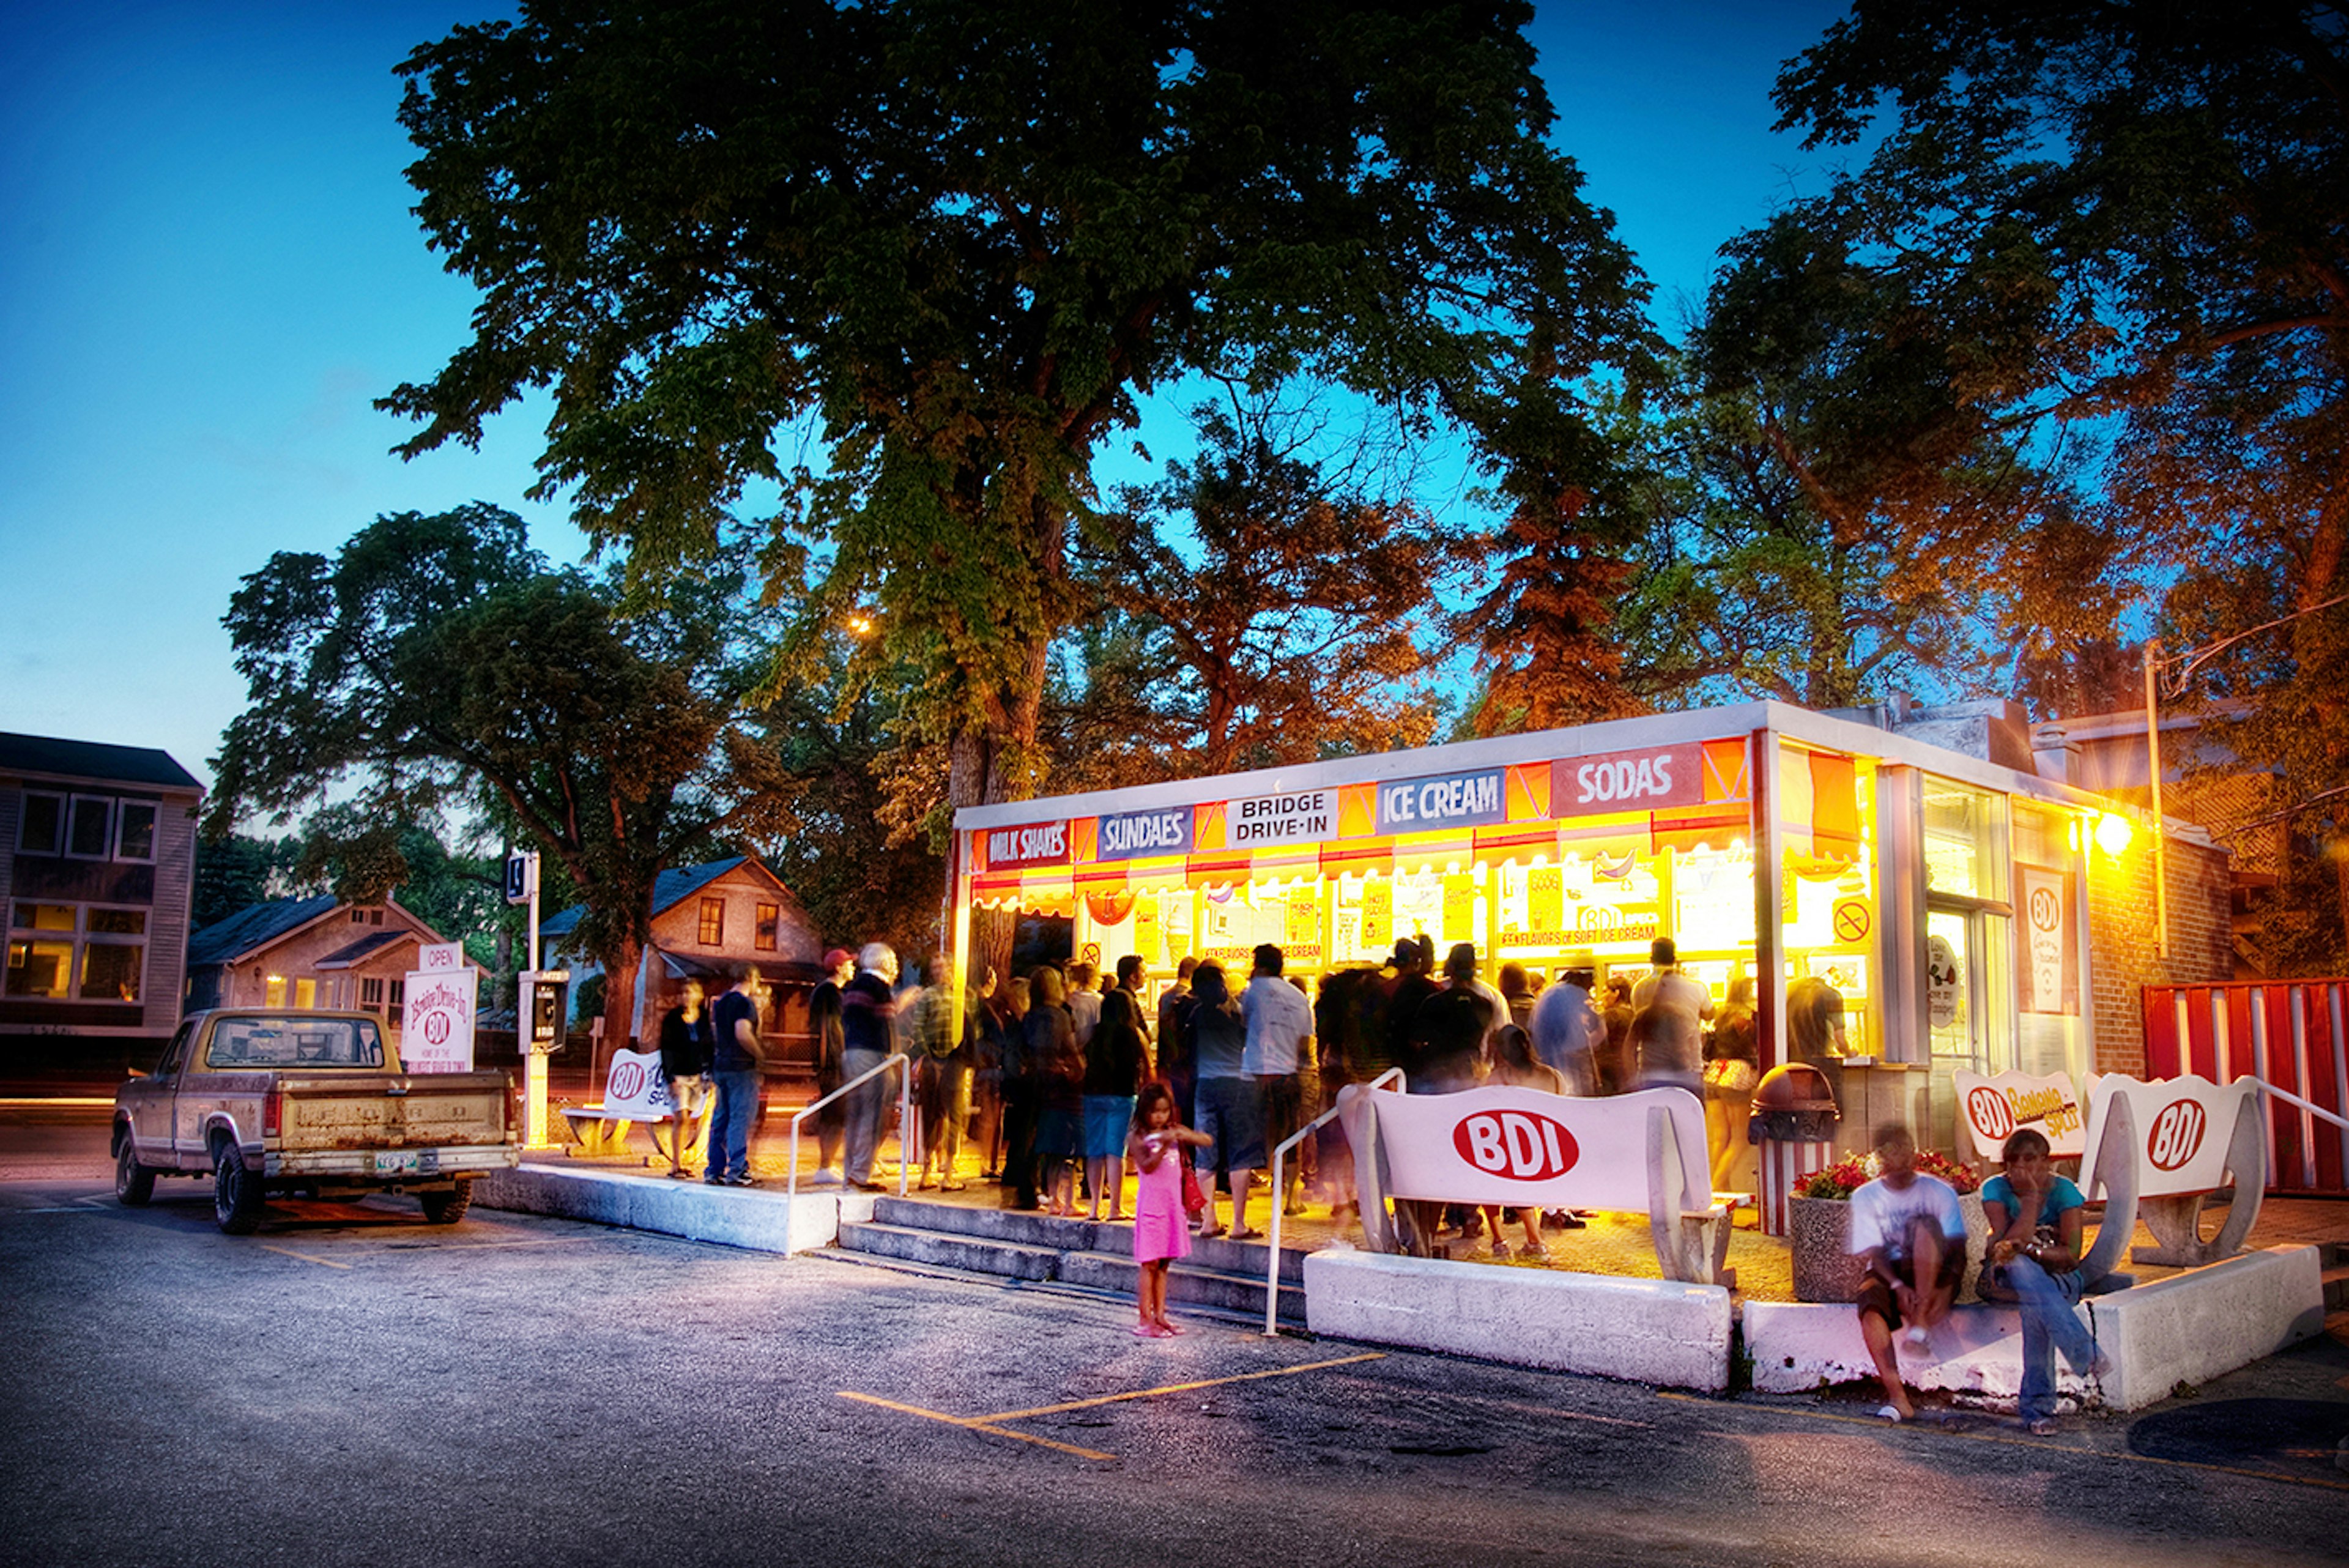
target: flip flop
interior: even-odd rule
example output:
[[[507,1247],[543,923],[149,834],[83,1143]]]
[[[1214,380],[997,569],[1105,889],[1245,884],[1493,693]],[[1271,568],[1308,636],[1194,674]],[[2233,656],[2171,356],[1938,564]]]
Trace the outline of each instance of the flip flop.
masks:
[[[1899,1424],[1906,1419],[1895,1405],[1886,1404],[1879,1407],[1875,1413],[1877,1417],[1894,1424]]]
[[[1237,1241],[1243,1241],[1262,1239],[1264,1232],[1254,1228],[1248,1228],[1230,1231],[1227,1234],[1228,1239]]]
[[[1162,1336],[1155,1324],[1136,1324],[1131,1331],[1135,1337],[1152,1338]]]

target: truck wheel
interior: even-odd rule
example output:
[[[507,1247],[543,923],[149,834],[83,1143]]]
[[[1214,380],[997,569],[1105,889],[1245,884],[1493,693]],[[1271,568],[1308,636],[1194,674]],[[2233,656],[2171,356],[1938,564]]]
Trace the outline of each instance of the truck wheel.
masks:
[[[115,1189],[119,1202],[128,1207],[142,1207],[151,1200],[157,1172],[139,1163],[134,1140],[126,1129],[118,1154],[115,1179]]]
[[[419,1195],[425,1218],[432,1224],[453,1224],[461,1220],[469,1210],[472,1194],[472,1181],[460,1179],[453,1191],[423,1193]]]
[[[260,1178],[244,1166],[240,1149],[224,1139],[215,1149],[215,1215],[220,1231],[230,1235],[248,1235],[257,1229],[264,1203]]]

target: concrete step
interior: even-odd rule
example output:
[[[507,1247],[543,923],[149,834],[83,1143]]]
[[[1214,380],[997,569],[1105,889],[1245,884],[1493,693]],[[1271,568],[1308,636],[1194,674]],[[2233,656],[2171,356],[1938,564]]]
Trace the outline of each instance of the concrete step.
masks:
[[[1262,1272],[1249,1275],[1199,1265],[1194,1259],[1175,1262],[1168,1272],[1167,1294],[1170,1303],[1212,1308],[1260,1319],[1265,1306],[1265,1280]],[[1130,1298],[1135,1293],[1138,1268],[1129,1253],[1078,1252],[1061,1257],[1060,1282]],[[1301,1324],[1306,1316],[1302,1284],[1282,1288],[1278,1315],[1280,1321]]]
[[[1028,1245],[980,1236],[959,1234],[875,1221],[867,1223],[843,1223],[839,1229],[838,1245],[844,1249],[1001,1277],[1040,1282],[1057,1279],[1062,1253],[1059,1249]]]
[[[1050,1248],[1065,1252],[1088,1251],[1131,1257],[1132,1225],[1065,1218],[989,1206],[967,1206],[886,1196],[875,1199],[874,1220],[883,1224],[988,1239],[1019,1246]],[[1200,1268],[1262,1279],[1267,1263],[1266,1243],[1193,1238],[1190,1263]],[[1285,1285],[1302,1286],[1304,1250],[1283,1246],[1280,1276]]]

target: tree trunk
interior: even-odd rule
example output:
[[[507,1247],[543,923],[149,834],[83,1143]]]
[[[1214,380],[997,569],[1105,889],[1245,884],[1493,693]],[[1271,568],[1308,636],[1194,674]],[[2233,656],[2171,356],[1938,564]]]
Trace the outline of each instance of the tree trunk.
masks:
[[[589,1095],[600,1097],[611,1053],[618,1048],[637,1049],[632,1029],[637,990],[637,976],[645,946],[632,937],[622,937],[619,948],[605,969],[603,1010],[603,1035],[591,1050]]]

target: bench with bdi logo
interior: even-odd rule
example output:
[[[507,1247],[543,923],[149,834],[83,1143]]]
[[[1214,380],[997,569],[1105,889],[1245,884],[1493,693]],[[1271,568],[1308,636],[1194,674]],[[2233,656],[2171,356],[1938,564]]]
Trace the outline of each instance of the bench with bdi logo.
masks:
[[[1340,1116],[1355,1151],[1365,1231],[1376,1251],[1400,1251],[1400,1240],[1383,1210],[1383,1199],[1545,1209],[1578,1209],[1648,1213],[1661,1269],[1668,1281],[1721,1283],[1729,1237],[1728,1210],[1713,1204],[1701,1102],[1682,1091],[1659,1089],[1605,1098],[1570,1098],[1522,1088],[1490,1086],[1447,1095],[1416,1096],[1352,1085],[1340,1093]]]

